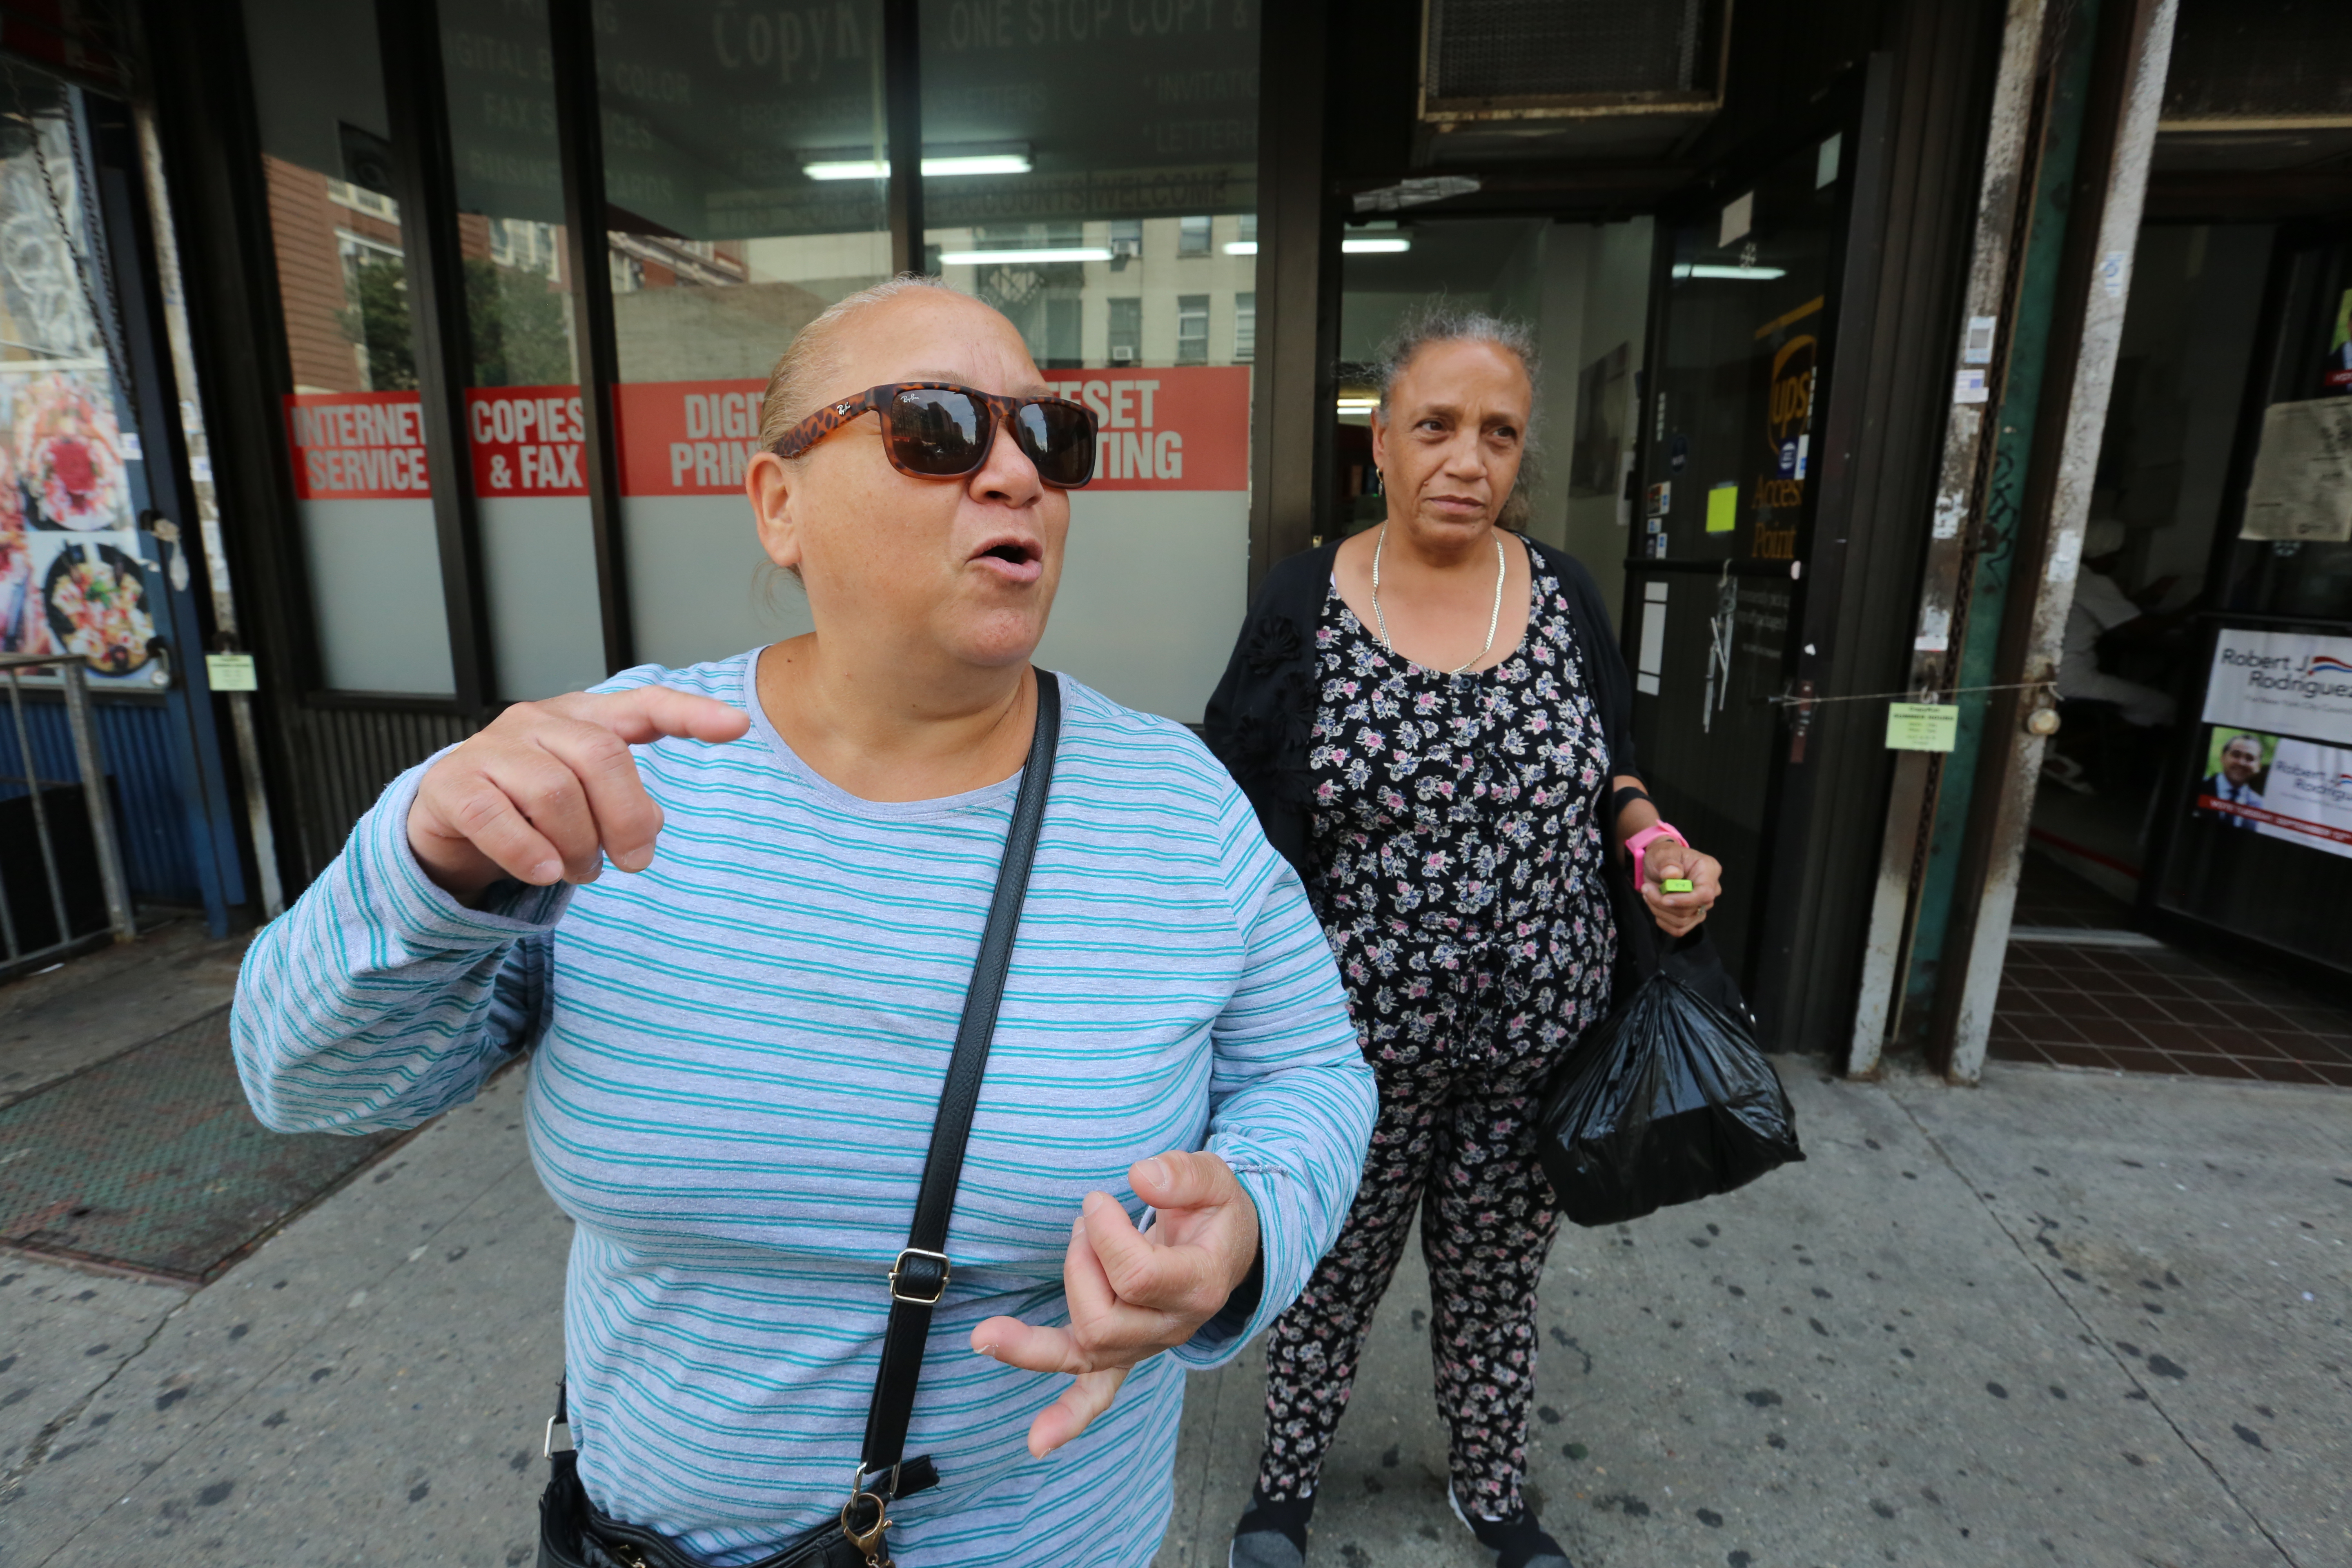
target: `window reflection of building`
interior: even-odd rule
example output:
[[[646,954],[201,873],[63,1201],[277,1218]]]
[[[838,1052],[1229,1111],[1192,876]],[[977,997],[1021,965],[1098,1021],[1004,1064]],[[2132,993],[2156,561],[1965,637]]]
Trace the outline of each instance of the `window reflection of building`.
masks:
[[[295,391],[302,393],[400,390],[415,385],[397,202],[388,195],[267,153],[263,156]]]
[[[1255,293],[1254,214],[1188,217],[991,225],[929,231],[941,274],[951,286],[984,300],[1013,320],[1043,369],[1250,363],[1255,354]],[[1021,259],[987,260],[992,251]],[[1045,256],[1084,259],[1028,259]]]
[[[1203,365],[1208,363],[1210,296],[1202,294],[1179,296],[1177,303],[1176,365]]]
[[[1108,363],[1112,365],[1127,365],[1141,362],[1142,301],[1139,296],[1126,296],[1108,299]]]

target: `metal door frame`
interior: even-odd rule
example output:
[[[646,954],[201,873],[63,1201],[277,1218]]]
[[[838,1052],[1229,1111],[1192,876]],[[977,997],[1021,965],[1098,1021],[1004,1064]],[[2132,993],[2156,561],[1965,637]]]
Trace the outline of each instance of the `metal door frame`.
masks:
[[[1720,209],[1723,196],[1832,134],[1841,136],[1841,178],[1822,292],[1832,333],[1814,391],[1822,452],[1822,482],[1810,485],[1799,517],[1794,560],[1786,563],[1743,556],[1727,558],[1732,576],[1790,583],[1792,601],[1781,658],[1783,693],[1795,693],[1801,679],[1827,684],[1822,674],[1807,675],[1803,647],[1812,633],[1820,586],[1814,563],[1826,496],[1845,499],[1827,458],[1832,430],[1853,423],[1850,408],[1839,400],[1846,338],[1844,311],[1854,302],[1848,279],[1868,269],[1855,242],[1871,226],[1854,221],[1880,211],[1885,173],[1882,146],[1889,97],[1890,57],[1875,53],[1852,69],[1820,100],[1815,113],[1707,172],[1703,187],[1660,206],[1655,215],[1634,482],[1641,496],[1657,480],[1648,432],[1654,425],[1676,228]],[[1810,829],[1808,792],[1791,789],[1791,763],[1784,751],[1769,765],[1757,835],[1758,860],[1753,868],[1726,868],[1727,875],[1746,875],[1756,884],[1752,922],[1742,952],[1724,953],[1727,964],[1756,1004],[1769,1040],[1776,1032],[1775,1005],[1785,990],[1762,973],[1767,934],[1793,896],[1775,878],[1783,864],[1801,863]],[[1630,664],[1638,655],[1640,592],[1644,577],[1717,576],[1727,562],[1628,557],[1619,623],[1620,644]]]

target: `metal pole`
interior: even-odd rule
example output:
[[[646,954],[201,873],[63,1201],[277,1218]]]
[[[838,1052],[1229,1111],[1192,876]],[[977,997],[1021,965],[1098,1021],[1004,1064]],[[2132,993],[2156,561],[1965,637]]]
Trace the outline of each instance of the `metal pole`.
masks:
[[[595,554],[606,670],[616,673],[636,663],[628,587],[614,400],[621,377],[614,319],[599,84],[596,73],[593,8],[590,0],[555,0],[548,11],[565,232],[565,264],[571,286],[576,376],[582,399],[585,482]]]
[[[2028,679],[2054,679],[2060,662],[2128,298],[2129,273],[2137,244],[2173,36],[2178,0],[2152,0],[2146,28],[2134,53],[2096,241],[2099,280],[2087,289],[2072,396],[2065,410],[2063,437],[2028,641]],[[2006,767],[1995,816],[1988,875],[1971,939],[1956,1019],[1949,1077],[1972,1084],[1981,1074],[2014,909],[2017,888],[2046,738],[2017,725],[1986,742],[2006,751]]]
[[[21,956],[21,950],[5,881],[0,879],[0,937],[5,937],[7,957],[12,962]],[[20,762],[28,791],[38,790],[29,755],[20,755]],[[12,668],[6,670],[13,698],[17,679],[16,670]]]
[[[1935,753],[1906,752],[1896,761],[1854,1024],[1845,1066],[1850,1077],[1874,1074],[1894,1022],[1907,968],[1907,952],[1943,761]],[[1969,318],[2000,318],[2010,282],[2010,261],[2031,147],[2034,100],[2044,29],[2045,0],[2011,0],[2005,19],[1964,310]],[[1968,542],[1961,535],[1979,489],[1985,405],[1955,401],[1949,409],[1908,686],[1920,691],[1942,689],[1958,664],[1952,643]]]
[[[91,716],[86,668],[78,658],[62,665],[68,717],[112,933],[116,943],[132,942],[137,933],[116,838],[99,743]],[[60,913],[60,941],[71,938]],[[43,842],[45,856],[49,851],[45,829]],[[54,884],[56,874],[52,858],[50,874]],[[21,705],[17,721],[22,734]]]
[[[175,381],[182,393],[181,425],[191,460],[202,457],[208,472],[212,449],[205,425],[158,126],[152,107],[135,110],[155,252],[159,290]],[[265,921],[283,913],[284,900],[272,821],[249,693],[226,693]],[[216,628],[235,637],[241,630],[230,584],[216,489],[211,479],[197,478],[189,485],[197,512],[201,558],[206,570]],[[190,647],[184,657],[194,659],[197,652]]]
[[[10,699],[16,738],[24,762],[37,837],[42,855],[56,925],[57,942],[69,942],[73,936],[65,904],[43,797],[43,784],[35,762],[16,670],[10,669]],[[69,723],[74,721],[70,693],[68,697]]]
[[[921,272],[926,256],[926,227],[921,172],[920,21],[919,0],[882,0],[880,20],[885,81],[889,168],[887,197],[895,273]]]

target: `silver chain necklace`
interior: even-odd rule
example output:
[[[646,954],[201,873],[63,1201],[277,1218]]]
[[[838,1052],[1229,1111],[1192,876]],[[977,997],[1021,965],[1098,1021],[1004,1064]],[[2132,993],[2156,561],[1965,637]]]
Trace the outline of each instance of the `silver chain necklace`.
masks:
[[[1497,559],[1497,573],[1488,629],[1485,642],[1478,653],[1464,664],[1445,672],[1450,676],[1465,673],[1483,661],[1491,650],[1499,621],[1499,612],[1506,581],[1506,558],[1498,530],[1494,537]],[[1371,566],[1371,603],[1383,647],[1392,655],[1395,651],[1387,630],[1379,598],[1381,554],[1384,550],[1386,525],[1383,521]]]

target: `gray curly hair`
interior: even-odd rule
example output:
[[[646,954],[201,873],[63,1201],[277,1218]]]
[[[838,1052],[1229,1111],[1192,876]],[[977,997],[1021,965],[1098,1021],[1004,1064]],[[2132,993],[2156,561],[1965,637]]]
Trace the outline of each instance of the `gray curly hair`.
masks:
[[[1382,345],[1372,366],[1381,417],[1386,421],[1392,389],[1422,351],[1438,344],[1460,342],[1484,342],[1503,350],[1520,360],[1531,384],[1531,416],[1541,401],[1540,365],[1534,330],[1524,321],[1460,306],[1440,296],[1410,314]],[[1517,479],[1496,517],[1497,526],[1522,532],[1533,510],[1528,494],[1540,468],[1532,416],[1524,438],[1523,454]]]

